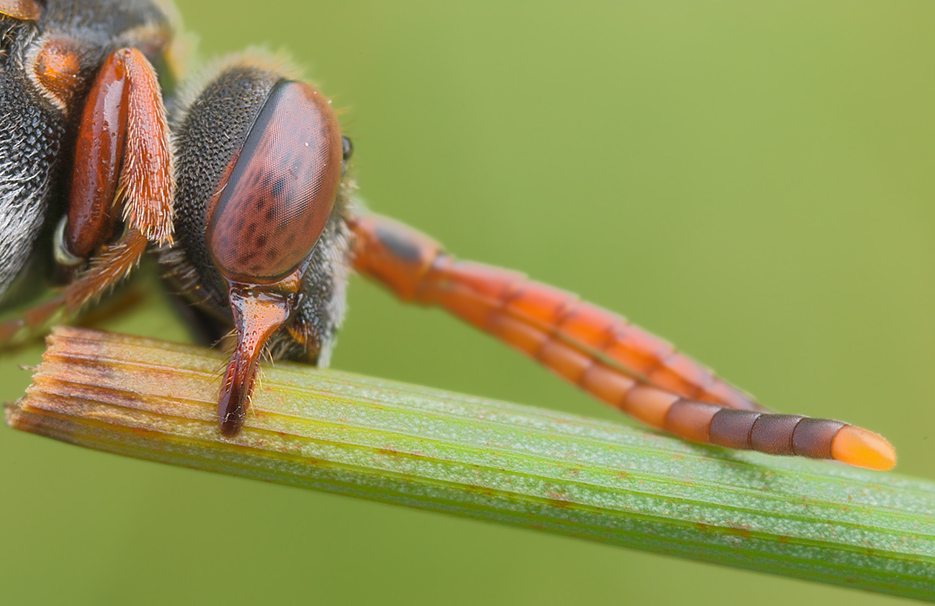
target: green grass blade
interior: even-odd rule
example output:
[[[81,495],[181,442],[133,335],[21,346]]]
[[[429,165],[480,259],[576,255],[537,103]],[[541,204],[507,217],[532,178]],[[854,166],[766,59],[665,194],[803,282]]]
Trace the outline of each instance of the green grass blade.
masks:
[[[92,448],[145,459],[503,523],[686,558],[935,602],[935,483],[826,463],[709,448],[621,425],[371,378],[286,363],[265,369],[244,431],[235,440],[222,439],[217,432],[215,404],[222,358],[215,352],[138,338],[70,328],[56,329],[26,397],[6,409],[10,426]]]

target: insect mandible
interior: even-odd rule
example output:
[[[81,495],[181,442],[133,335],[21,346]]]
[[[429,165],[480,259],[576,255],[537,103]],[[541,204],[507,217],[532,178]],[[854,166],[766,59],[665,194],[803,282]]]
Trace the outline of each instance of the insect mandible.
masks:
[[[650,425],[691,441],[776,454],[836,460],[862,467],[887,470],[896,463],[893,448],[879,435],[839,421],[773,413],[664,341],[608,311],[512,271],[455,259],[433,240],[407,226],[367,212],[354,199],[354,184],[345,171],[353,150],[327,98],[284,66],[255,52],[223,59],[205,78],[178,86],[171,48],[175,26],[164,3],[147,0],[76,0],[70,1],[0,0],[0,118],[0,305],[7,307],[31,298],[39,285],[59,279],[63,284],[54,298],[0,325],[0,344],[13,343],[59,319],[78,316],[131,272],[147,250],[153,251],[171,288],[183,294],[202,332],[216,339],[233,330],[237,336],[217,395],[219,432],[234,437],[244,424],[262,353],[326,367],[343,316],[347,275],[352,269],[384,285],[404,301],[440,307],[525,354],[598,399]]]

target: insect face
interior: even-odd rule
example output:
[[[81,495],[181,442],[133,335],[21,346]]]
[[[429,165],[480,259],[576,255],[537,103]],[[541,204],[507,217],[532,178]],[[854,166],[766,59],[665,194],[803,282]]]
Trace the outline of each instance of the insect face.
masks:
[[[319,360],[324,346],[331,342],[343,309],[343,277],[346,272],[332,266],[334,261],[346,264],[346,238],[340,237],[346,200],[338,194],[349,143],[342,135],[328,100],[310,85],[286,79],[274,66],[258,63],[246,69],[240,60],[220,70],[189,106],[180,108],[177,130],[181,163],[178,171],[180,212],[176,224],[182,247],[163,255],[164,264],[184,292],[206,297],[220,323],[233,322],[238,341],[222,385],[219,407],[219,421],[225,435],[235,434],[242,424],[254,380],[256,363],[271,336],[285,324],[273,347],[302,351],[302,357]],[[218,147],[215,139],[226,133],[234,144]],[[205,162],[186,162],[197,157],[210,158],[205,171]],[[322,254],[313,254],[324,237]]]

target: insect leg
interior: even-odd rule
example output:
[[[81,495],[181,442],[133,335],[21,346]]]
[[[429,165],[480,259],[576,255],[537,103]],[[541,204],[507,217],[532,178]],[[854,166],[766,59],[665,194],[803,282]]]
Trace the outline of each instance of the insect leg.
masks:
[[[77,139],[68,210],[63,236],[68,253],[77,258],[88,258],[109,239],[120,213],[131,229],[136,229],[153,242],[164,243],[172,239],[172,165],[165,114],[155,73],[143,55],[133,48],[113,52],[105,61],[97,76],[84,108]]]
[[[122,218],[128,231],[136,231],[149,241],[160,244],[172,243],[172,161],[166,117],[155,72],[141,52],[135,49],[121,49],[108,56],[99,72],[86,102],[79,128],[67,216],[63,229],[60,257],[89,258],[111,239],[116,221]],[[80,297],[85,301],[95,293],[87,292]],[[100,288],[88,288],[84,290],[96,291]]]
[[[887,470],[896,462],[892,447],[881,436],[840,422],[766,413],[743,393],[716,378],[711,371],[678,352],[667,343],[603,309],[580,301],[576,296],[529,280],[520,273],[452,258],[437,243],[417,231],[382,217],[370,215],[348,220],[355,237],[354,262],[356,270],[380,282],[405,301],[441,307],[535,359],[555,373],[604,402],[650,425],[692,441],[777,454],[794,454],[815,458],[831,458],[858,466]]]
[[[170,243],[172,235],[172,160],[166,116],[155,72],[141,52],[131,48],[116,50],[107,57],[96,77],[84,108],[79,127],[67,214],[56,238],[56,258],[63,267],[71,267],[76,276],[55,299],[26,312],[23,317],[0,324],[0,345],[23,339],[52,322],[77,315],[86,304],[105,293],[134,269],[149,243]],[[121,219],[124,225],[122,234],[114,240],[115,227]]]

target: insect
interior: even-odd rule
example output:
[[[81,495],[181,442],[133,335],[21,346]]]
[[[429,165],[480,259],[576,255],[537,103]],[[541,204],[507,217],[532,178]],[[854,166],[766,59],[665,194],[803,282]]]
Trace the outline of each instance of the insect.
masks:
[[[861,467],[886,470],[896,464],[893,448],[879,435],[838,421],[772,413],[670,345],[615,314],[512,271],[455,259],[429,237],[390,219],[367,213],[354,200],[354,185],[346,170],[353,151],[326,97],[283,65],[257,54],[234,55],[218,64],[207,76],[178,86],[172,51],[173,22],[160,2],[91,0],[64,2],[0,0],[3,33],[0,61],[0,115],[6,124],[0,137],[0,301],[5,307],[30,297],[37,283],[58,275],[64,284],[53,299],[0,326],[0,343],[12,342],[58,319],[78,315],[133,270],[147,249],[157,257],[167,283],[185,299],[196,324],[211,341],[233,331],[235,340],[218,392],[218,423],[221,434],[234,437],[244,425],[262,353],[326,367],[343,316],[346,279],[352,269],[384,285],[404,301],[440,307],[525,354],[593,396],[651,426],[692,441],[774,454],[833,459]]]

